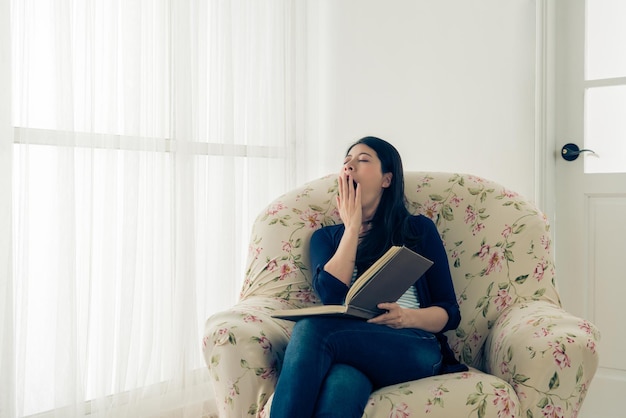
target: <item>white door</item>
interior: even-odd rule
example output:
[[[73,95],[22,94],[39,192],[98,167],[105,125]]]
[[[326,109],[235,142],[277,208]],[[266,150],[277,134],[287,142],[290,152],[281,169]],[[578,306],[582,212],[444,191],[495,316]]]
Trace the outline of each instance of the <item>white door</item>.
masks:
[[[565,143],[574,143],[582,149],[588,148],[598,153],[582,152],[577,160],[567,161],[557,154],[556,171],[555,244],[559,289],[566,309],[595,323],[602,335],[599,346],[600,366],[579,416],[586,418],[626,417],[622,404],[626,397],[626,358],[623,354],[626,346],[626,4],[623,0],[560,0],[556,4],[555,77],[555,132],[558,154]]]

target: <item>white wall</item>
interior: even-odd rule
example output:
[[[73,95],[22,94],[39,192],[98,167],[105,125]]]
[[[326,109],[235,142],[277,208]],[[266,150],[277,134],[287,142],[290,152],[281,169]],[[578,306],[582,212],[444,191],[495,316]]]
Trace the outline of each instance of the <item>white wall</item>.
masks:
[[[317,0],[309,5],[308,33],[310,38],[308,70],[309,100],[307,134],[319,144],[307,152],[315,163],[307,170],[310,178],[338,170],[347,145],[365,135],[379,136],[393,143],[402,153],[406,169],[464,172],[481,175],[498,181],[532,199],[535,193],[535,2],[528,0]]]

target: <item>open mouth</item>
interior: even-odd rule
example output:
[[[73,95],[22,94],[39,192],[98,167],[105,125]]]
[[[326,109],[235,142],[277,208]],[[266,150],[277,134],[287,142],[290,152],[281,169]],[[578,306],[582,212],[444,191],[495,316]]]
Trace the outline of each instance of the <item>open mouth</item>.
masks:
[[[357,187],[357,182],[355,181],[353,181],[354,188],[356,189]]]

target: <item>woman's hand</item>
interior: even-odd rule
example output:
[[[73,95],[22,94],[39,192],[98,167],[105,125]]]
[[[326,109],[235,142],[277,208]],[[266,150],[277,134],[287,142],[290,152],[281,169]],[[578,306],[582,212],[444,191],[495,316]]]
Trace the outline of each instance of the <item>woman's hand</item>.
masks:
[[[357,249],[362,220],[361,191],[359,185],[355,185],[352,177],[347,170],[342,170],[338,179],[338,195],[336,199],[338,211],[345,228],[344,232],[335,253],[327,262],[324,266],[324,270],[335,277],[342,282],[348,287],[350,287],[355,265]]]
[[[344,223],[346,230],[356,230],[358,232],[361,226],[362,220],[361,191],[359,185],[355,183],[350,174],[347,170],[341,170],[338,180],[338,195],[336,199],[338,211],[342,221]]]
[[[396,303],[381,303],[376,306],[380,309],[385,310],[387,312],[378,316],[367,321],[367,322],[382,325],[386,325],[394,329],[407,328],[411,327],[409,323],[409,313],[410,309],[403,308]]]
[[[396,303],[380,303],[376,307],[387,312],[367,321],[370,323],[385,325],[395,329],[406,328],[415,328],[424,330],[429,332],[436,333],[442,330],[448,321],[448,314],[443,308],[436,306],[415,309],[403,308]]]

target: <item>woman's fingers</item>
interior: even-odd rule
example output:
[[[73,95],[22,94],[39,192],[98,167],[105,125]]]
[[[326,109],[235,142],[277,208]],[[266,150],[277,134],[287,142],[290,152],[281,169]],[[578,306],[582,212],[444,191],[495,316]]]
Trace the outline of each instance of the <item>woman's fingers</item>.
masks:
[[[337,205],[340,217],[347,228],[348,227],[353,224],[356,226],[360,226],[362,216],[361,199],[361,194],[360,187],[354,183],[352,176],[348,173],[342,171],[339,176],[338,181],[338,188]]]
[[[403,309],[396,303],[382,303],[378,304],[378,308],[386,311],[386,312],[372,319],[368,320],[368,322],[388,326],[392,328],[404,328],[404,313]]]

